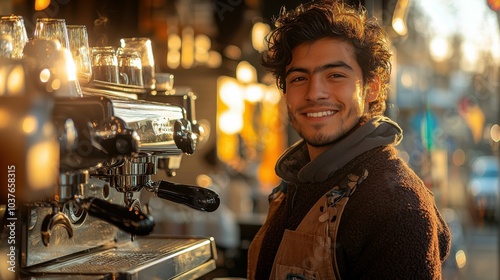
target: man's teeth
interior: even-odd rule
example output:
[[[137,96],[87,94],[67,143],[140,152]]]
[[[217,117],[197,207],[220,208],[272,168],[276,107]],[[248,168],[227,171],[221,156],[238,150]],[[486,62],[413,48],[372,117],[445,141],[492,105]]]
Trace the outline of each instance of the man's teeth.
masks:
[[[334,114],[334,111],[324,111],[320,112],[317,112],[307,113],[307,117],[322,117],[332,115]]]

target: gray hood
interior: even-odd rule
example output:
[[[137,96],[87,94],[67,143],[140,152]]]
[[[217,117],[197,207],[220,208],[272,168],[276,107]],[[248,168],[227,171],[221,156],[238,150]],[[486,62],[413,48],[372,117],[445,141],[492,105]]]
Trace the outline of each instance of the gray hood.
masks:
[[[312,161],[310,161],[305,141],[303,139],[294,144],[284,152],[277,162],[275,168],[276,174],[284,180],[289,182],[312,183],[320,183],[325,181],[331,177],[337,170],[356,157],[365,152],[377,147],[387,145],[396,145],[400,143],[403,137],[401,128],[393,121],[387,117],[383,116],[378,116],[369,120],[340,141],[333,144],[331,148],[321,154]]]

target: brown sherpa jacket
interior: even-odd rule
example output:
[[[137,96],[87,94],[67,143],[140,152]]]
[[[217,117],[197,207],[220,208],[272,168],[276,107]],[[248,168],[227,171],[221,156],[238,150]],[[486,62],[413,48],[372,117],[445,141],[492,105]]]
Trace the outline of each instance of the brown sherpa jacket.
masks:
[[[249,279],[269,279],[284,230],[295,230],[317,200],[349,174],[365,169],[369,172],[367,178],[358,185],[355,192],[351,195],[342,215],[336,240],[332,243],[336,253],[339,270],[342,279],[441,279],[441,266],[449,252],[451,238],[449,230],[437,208],[432,194],[417,175],[397,155],[397,151],[392,145],[397,144],[401,138],[400,128],[387,118],[377,118],[370,121],[342,140],[345,149],[323,154],[312,162],[308,160],[307,150],[303,142],[298,143],[285,152],[277,165],[277,174],[283,178],[284,182],[276,191],[285,193],[284,198],[278,202],[271,201],[271,205],[276,211],[271,212],[258,234],[263,237],[259,246],[252,242],[249,255],[249,270],[256,270],[249,273]],[[350,156],[334,156],[335,153],[347,154],[351,152]],[[299,257],[303,251],[299,248],[296,253]],[[309,167],[308,173],[303,172]]]

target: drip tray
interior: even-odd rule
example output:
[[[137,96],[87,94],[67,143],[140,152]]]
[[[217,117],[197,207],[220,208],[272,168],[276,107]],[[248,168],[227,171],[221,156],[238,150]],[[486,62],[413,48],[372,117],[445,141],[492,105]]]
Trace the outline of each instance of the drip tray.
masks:
[[[30,275],[38,277],[34,279],[59,279],[70,276],[74,279],[177,279],[194,279],[204,275],[216,268],[215,261],[217,257],[214,238],[204,238],[152,236],[137,238],[136,240],[117,245],[111,248],[89,253],[64,261],[52,262],[34,267],[28,268],[26,272]]]

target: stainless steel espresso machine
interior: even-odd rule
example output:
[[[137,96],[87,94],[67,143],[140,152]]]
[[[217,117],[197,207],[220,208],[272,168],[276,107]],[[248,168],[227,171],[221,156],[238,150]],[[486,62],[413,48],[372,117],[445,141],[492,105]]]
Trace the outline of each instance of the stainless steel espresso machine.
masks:
[[[129,87],[121,87],[96,81],[81,88],[81,93],[72,96],[60,91],[73,87],[79,92],[77,83],[68,82],[54,71],[48,76],[42,75],[51,68],[36,60],[25,59],[21,61],[0,60],[0,220],[2,225],[0,239],[0,279],[141,279],[196,279],[214,269],[217,257],[214,238],[208,237],[151,235],[155,221],[148,211],[147,202],[141,199],[141,193],[147,193],[206,212],[216,211],[220,203],[218,195],[210,189],[179,184],[166,180],[153,181],[152,176],[161,170],[172,177],[180,166],[183,155],[195,153],[200,134],[194,115],[194,95],[172,94],[172,103],[146,101],[144,89]],[[57,52],[53,51],[51,58],[57,60]],[[179,104],[179,100],[190,105]],[[167,95],[161,100],[169,100]]]

